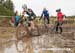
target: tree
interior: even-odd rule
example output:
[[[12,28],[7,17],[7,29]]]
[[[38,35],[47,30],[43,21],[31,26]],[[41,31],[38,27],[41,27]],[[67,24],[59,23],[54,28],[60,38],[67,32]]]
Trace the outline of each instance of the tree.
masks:
[[[5,4],[4,2],[4,7],[6,7],[8,9],[13,11],[14,9],[13,2],[10,0],[6,0]]]
[[[4,1],[5,0],[0,0],[0,4],[2,4]]]
[[[12,1],[10,0],[5,0],[7,1],[4,0],[4,1],[0,6],[0,15],[9,16],[13,15],[14,13],[14,6]],[[1,0],[2,3],[3,0]]]

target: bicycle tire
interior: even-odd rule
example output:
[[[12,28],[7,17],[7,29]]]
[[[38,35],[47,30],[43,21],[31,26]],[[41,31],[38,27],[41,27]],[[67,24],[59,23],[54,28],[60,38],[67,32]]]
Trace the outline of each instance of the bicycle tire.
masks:
[[[40,36],[40,34],[39,29],[37,25],[36,24],[34,29],[31,29],[30,35],[31,34],[33,36]]]
[[[18,40],[22,39],[22,38],[27,36],[28,35],[28,31],[26,27],[26,26],[21,25],[17,27],[16,32],[16,37]]]

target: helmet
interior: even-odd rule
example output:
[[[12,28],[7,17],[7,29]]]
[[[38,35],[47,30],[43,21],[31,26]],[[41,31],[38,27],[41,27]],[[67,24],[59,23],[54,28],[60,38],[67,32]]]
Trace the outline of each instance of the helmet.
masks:
[[[57,9],[56,12],[62,11],[61,10],[61,9]]]
[[[43,10],[46,10],[46,8],[43,8]]]
[[[27,5],[25,4],[23,5],[22,6],[23,9],[27,9]]]

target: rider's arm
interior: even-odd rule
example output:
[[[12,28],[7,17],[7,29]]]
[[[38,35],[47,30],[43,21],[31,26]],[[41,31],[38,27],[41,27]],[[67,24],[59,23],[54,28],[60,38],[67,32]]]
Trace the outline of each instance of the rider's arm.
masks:
[[[30,14],[27,10],[26,13],[27,15],[31,15]]]

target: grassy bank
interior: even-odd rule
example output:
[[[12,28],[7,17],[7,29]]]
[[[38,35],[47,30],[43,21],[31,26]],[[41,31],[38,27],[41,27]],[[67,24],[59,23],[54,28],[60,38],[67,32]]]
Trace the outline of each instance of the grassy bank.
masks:
[[[0,17],[0,26],[11,26],[9,22],[11,18],[12,17]],[[69,16],[65,18],[64,21],[65,24],[74,24],[75,22],[75,17],[73,16]],[[56,22],[56,17],[50,17],[50,23],[52,24]],[[36,17],[38,18],[34,21],[37,23],[37,21],[39,25],[41,21],[39,23],[38,21],[40,17]]]

